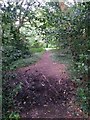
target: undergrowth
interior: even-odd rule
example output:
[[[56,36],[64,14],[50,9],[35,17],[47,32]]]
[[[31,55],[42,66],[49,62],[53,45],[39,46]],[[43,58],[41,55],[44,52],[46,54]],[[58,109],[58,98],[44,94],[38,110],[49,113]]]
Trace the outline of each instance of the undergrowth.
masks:
[[[20,59],[16,61],[13,62],[10,66],[10,70],[14,70],[18,68],[25,67],[35,63],[36,62],[40,59],[43,53],[44,52],[38,52],[40,53],[36,53],[34,54],[30,57],[24,59]]]

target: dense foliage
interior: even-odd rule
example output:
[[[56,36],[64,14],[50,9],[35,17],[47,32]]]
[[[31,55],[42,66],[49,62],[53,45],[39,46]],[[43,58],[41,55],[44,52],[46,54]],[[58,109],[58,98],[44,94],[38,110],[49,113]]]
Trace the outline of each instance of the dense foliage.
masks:
[[[2,4],[1,9],[1,15],[2,21],[1,19],[2,35],[2,53],[3,65],[2,67],[4,70],[9,69],[10,65],[14,61],[18,60],[18,59],[27,57],[28,55],[30,56],[32,54],[31,47],[35,47],[34,48],[36,47],[35,43],[34,45],[32,45],[35,40],[35,38],[31,36],[35,36],[36,34],[34,22],[36,11],[33,11],[33,9],[37,9],[38,5],[39,4],[35,5],[36,3],[37,2],[33,1],[30,3],[26,2],[25,4],[24,1],[15,2],[11,1],[13,2],[9,2]],[[38,45],[37,48],[42,47]],[[38,44],[39,44],[38,40],[37,43]]]
[[[45,27],[44,29],[47,39],[49,38],[50,42],[51,40],[53,45],[54,43],[59,49],[64,48],[71,51],[71,54],[73,58],[73,65],[71,69],[73,72],[72,76],[73,76],[72,80],[76,83],[77,89],[77,99],[79,102],[83,110],[88,112],[89,110],[89,106],[88,100],[89,102],[89,96],[88,92],[89,88],[88,73],[89,68],[88,67],[89,58],[90,40],[90,32],[89,28],[90,24],[90,16],[89,18],[90,10],[90,2],[85,2],[87,3],[79,3],[70,8],[68,8],[68,10],[63,12],[61,11],[58,5],[58,3],[49,3],[50,8],[46,9],[46,21],[44,25]]]
[[[63,48],[67,49],[67,53],[69,49],[73,59],[73,64],[71,70],[73,71],[72,75],[72,79],[75,83],[77,88],[77,100],[78,100],[81,107],[85,112],[89,112],[90,110],[89,111],[88,101],[90,101],[89,94],[88,94],[90,83],[88,79],[88,72],[89,68],[88,66],[89,62],[90,42],[90,2],[80,3],[73,6],[67,9],[67,11],[62,12],[60,9],[59,5],[60,4],[51,2],[41,6],[39,2],[33,1],[24,3],[23,1],[18,1],[20,2],[8,2],[1,5],[0,15],[2,19],[1,21],[2,33],[2,58],[3,62],[2,66],[3,70],[8,70],[14,61],[20,60],[31,57],[34,52],[35,52],[37,47],[39,52],[42,51],[45,46],[48,47],[48,44],[52,45],[49,47],[54,47],[58,50],[59,49],[60,50]],[[9,78],[4,74],[3,80],[5,85],[5,80]],[[40,41],[41,38],[46,43],[44,46]],[[10,116],[14,116],[12,113]],[[9,102],[5,101],[3,101],[7,103]]]
[[[37,61],[40,57],[40,55],[35,53],[35,52],[39,52],[43,51],[43,43],[39,42],[35,37],[38,37],[38,35],[36,32],[35,23],[34,21],[36,13],[36,9],[39,7],[39,3],[35,1],[27,2],[21,0],[19,1],[5,1],[5,3],[1,1],[0,8],[0,13],[1,19],[0,19],[2,35],[2,47],[1,45],[2,51],[2,83],[3,90],[2,88],[3,94],[3,99],[2,103],[3,109],[3,116],[6,119],[10,119],[4,116],[10,117],[11,120],[14,116],[14,119],[18,119],[19,117],[18,113],[11,113],[10,109],[8,112],[8,108],[9,109],[11,104],[13,104],[13,92],[5,90],[4,84],[6,86],[7,85],[7,81],[12,78],[11,76],[15,77],[13,75],[7,76],[10,74],[6,75],[7,71],[8,71],[21,67],[29,65]],[[16,89],[17,88],[13,89],[16,90]],[[41,37],[40,38],[41,40]]]

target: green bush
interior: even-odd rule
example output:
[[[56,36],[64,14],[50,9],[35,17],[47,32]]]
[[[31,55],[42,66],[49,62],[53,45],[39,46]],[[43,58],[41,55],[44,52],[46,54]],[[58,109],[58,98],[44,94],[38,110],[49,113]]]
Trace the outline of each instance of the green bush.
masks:
[[[13,112],[9,115],[9,120],[19,120],[20,118],[20,117],[19,113]]]
[[[26,50],[24,51],[26,52],[22,52],[19,48],[18,50],[15,46],[5,46],[3,47],[2,56],[2,69],[5,70],[10,68],[10,64],[14,63],[12,62],[19,60],[17,59],[26,58],[28,55],[30,57],[31,54],[32,53]]]
[[[32,53],[43,52],[45,49],[41,47],[42,48],[31,48],[30,50]]]
[[[35,63],[36,62],[41,58],[42,53],[34,53],[33,55],[27,58],[22,59],[24,58],[22,58],[16,61],[12,62],[12,64],[10,66],[10,70],[13,70],[17,68],[28,66]]]

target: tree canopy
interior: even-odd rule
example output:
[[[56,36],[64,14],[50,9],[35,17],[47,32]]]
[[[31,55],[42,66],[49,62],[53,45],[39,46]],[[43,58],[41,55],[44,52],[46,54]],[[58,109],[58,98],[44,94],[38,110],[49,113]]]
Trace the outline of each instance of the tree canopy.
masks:
[[[2,36],[1,34],[2,42],[2,70],[5,71],[10,70],[10,66],[13,62],[23,58],[26,58],[27,56],[31,57],[33,53],[33,49],[34,50],[37,48],[42,48],[41,50],[49,45],[50,45],[55,48],[59,51],[62,49],[67,49],[67,53],[69,51],[72,56],[73,60],[73,64],[72,68],[74,73],[73,78],[77,85],[77,98],[81,103],[81,108],[85,111],[89,111],[88,107],[88,101],[90,101],[89,95],[88,93],[90,85],[90,83],[88,79],[88,71],[90,68],[88,64],[89,64],[90,41],[90,2],[75,3],[73,6],[68,6],[66,7],[68,8],[63,11],[60,7],[60,3],[58,2],[53,2],[41,3],[37,0],[25,1],[21,0],[19,1],[9,1],[1,2],[0,5],[0,17],[1,28]]]

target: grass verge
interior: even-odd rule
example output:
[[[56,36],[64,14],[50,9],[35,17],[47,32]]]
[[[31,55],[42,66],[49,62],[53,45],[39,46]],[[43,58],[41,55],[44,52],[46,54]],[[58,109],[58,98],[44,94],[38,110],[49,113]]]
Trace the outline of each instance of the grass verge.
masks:
[[[27,58],[21,59],[18,60],[13,62],[10,66],[10,70],[15,70],[15,69],[23,67],[28,66],[35,63],[36,62],[40,59],[43,53],[44,52],[37,52],[39,53],[34,53],[32,56]]]
[[[73,69],[72,68],[73,64],[73,60],[71,55],[70,52],[66,52],[66,50],[53,50],[51,51],[52,53],[51,57],[54,62],[57,62],[61,64],[65,64],[67,66],[66,71],[68,71],[68,72],[70,76],[71,80],[73,80],[73,71],[72,73]]]
[[[58,62],[62,64],[66,64],[70,65],[72,61],[72,59],[70,53],[64,53],[58,50],[59,51],[55,50],[53,52],[52,50],[52,55],[51,56],[52,60]]]

